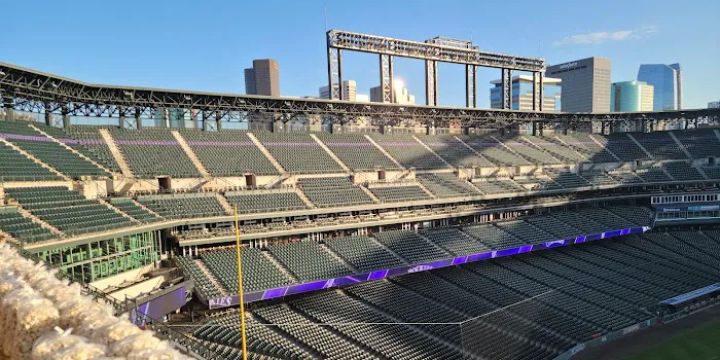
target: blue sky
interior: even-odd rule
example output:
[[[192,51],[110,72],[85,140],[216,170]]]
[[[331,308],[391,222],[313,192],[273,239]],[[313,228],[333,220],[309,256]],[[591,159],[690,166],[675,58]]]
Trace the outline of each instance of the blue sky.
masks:
[[[681,63],[684,72],[685,108],[698,108],[720,99],[720,0],[531,1],[387,0],[341,1],[304,0],[286,1],[135,1],[44,1],[8,1],[2,5],[2,29],[0,33],[0,60],[91,82],[101,83],[244,93],[243,70],[255,58],[273,57],[280,62],[281,94],[291,96],[317,95],[317,88],[327,82],[324,31],[329,28],[422,40],[438,35],[471,40],[483,50],[526,56],[543,57],[550,65],[595,55],[612,59],[612,81],[634,80],[640,63]],[[344,57],[344,78],[357,79],[360,94],[378,83],[377,57],[369,54],[346,53]],[[462,65],[442,64],[440,68],[440,105],[464,105],[464,71]],[[424,102],[423,65],[419,60],[398,59],[394,73],[405,82],[420,102]],[[499,76],[499,70],[480,69],[478,80],[478,106],[488,108],[490,81]]]

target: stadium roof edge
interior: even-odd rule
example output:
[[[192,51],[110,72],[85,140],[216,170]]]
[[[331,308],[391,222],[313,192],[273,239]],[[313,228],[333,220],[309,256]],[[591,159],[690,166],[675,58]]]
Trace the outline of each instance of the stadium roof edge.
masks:
[[[543,112],[516,110],[486,109],[444,106],[409,105],[382,103],[364,103],[336,100],[262,96],[220,92],[113,85],[90,83],[13,64],[0,61],[0,91],[4,92],[4,97],[12,96],[39,103],[72,103],[76,107],[83,103],[106,106],[110,105],[147,108],[164,107],[194,108],[201,109],[214,107],[223,111],[249,111],[327,113],[361,116],[383,116],[472,119],[486,119],[493,118],[503,121],[552,121],[575,120],[580,121],[599,120],[606,121],[636,119],[671,119],[706,116],[720,117],[720,109],[691,109],[675,111],[651,112],[591,113]],[[205,102],[201,103],[192,101],[192,96],[203,97]],[[128,99],[122,92],[130,92],[139,99]],[[243,106],[243,102],[252,102],[252,105]],[[61,105],[57,105],[53,110],[58,110]]]

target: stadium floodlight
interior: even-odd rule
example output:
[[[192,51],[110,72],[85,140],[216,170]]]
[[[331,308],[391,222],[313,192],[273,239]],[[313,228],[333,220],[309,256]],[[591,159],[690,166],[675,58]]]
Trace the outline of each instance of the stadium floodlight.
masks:
[[[187,101],[191,101],[192,99],[193,98],[189,95],[184,95],[184,99]]]
[[[0,76],[3,76],[7,74],[2,70],[0,68]]]
[[[52,81],[50,85],[54,88],[58,88],[59,86],[57,83],[53,82]]]

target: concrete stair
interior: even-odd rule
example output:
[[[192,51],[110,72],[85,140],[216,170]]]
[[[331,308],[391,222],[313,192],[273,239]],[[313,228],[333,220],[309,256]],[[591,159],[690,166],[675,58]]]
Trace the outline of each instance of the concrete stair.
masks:
[[[654,159],[654,158],[650,152],[633,136],[629,133],[625,133],[625,135],[641,149],[650,159]]]
[[[325,144],[314,134],[310,134],[310,136],[335,162],[346,172],[351,174],[352,170],[342,162],[342,160],[328,148],[326,144]]]
[[[99,198],[97,198],[97,202],[98,201],[102,204],[116,213],[126,218],[127,218],[133,222],[139,224],[142,222],[138,220],[129,215],[118,208],[117,208],[107,201],[103,199]]]
[[[110,133],[107,129],[99,129],[99,133],[105,142],[107,144],[114,159],[120,168],[122,175],[130,178],[135,177],[131,170],[124,156],[115,142]]]
[[[2,143],[16,151],[20,153],[27,158],[41,166],[47,169],[54,174],[60,177],[66,181],[73,181],[71,179],[51,166],[45,163],[38,159],[34,156],[23,149],[8,141],[4,139],[0,139],[0,143]]]
[[[27,210],[21,207],[18,207],[20,214],[24,217],[36,223],[42,227],[48,230],[54,234],[60,236],[64,236],[63,232],[39,218]]]
[[[223,286],[202,261],[198,260],[194,260],[197,266],[217,289],[219,289],[223,296],[229,295],[227,291],[224,286]]]
[[[145,206],[141,203],[134,199],[130,198],[131,202],[142,209],[154,215],[159,218],[161,218],[163,217],[149,208]]]
[[[448,162],[434,151],[434,150],[424,143],[417,137],[413,134],[413,139],[434,155],[450,168],[455,168],[453,165]]]
[[[316,206],[312,202],[301,189],[297,188],[295,189],[297,194],[306,205],[309,208],[315,208]]]
[[[205,178],[209,178],[210,174],[199,159],[192,149],[187,143],[180,133],[177,131],[170,131],[180,146],[194,165],[200,174]]]
[[[54,142],[65,148],[69,151],[98,167],[109,173],[113,172],[99,163],[81,153],[69,146],[57,139],[53,137],[31,123],[29,126],[41,134],[45,136]]]
[[[372,199],[374,203],[381,203],[381,202],[369,189],[364,186],[360,185],[357,186],[366,194],[366,195]]]
[[[257,138],[253,133],[246,133],[248,137],[271,163],[281,175],[287,173],[287,172],[277,160],[272,155]]]
[[[227,199],[218,193],[214,193],[214,195],[220,204],[228,215],[233,215],[235,211],[234,207],[227,201]]]
[[[266,251],[261,251],[261,254],[281,272],[290,279],[291,279],[293,283],[298,283],[299,281],[297,277],[295,276],[287,269],[275,258],[268,252]]]
[[[373,140],[370,136],[366,134],[366,135],[363,136],[372,144],[382,153],[389,159],[399,168],[404,170],[406,168],[402,165],[395,159],[381,146]]]
[[[591,135],[588,135],[589,138],[599,146],[603,148],[605,148],[603,149],[612,156],[619,162],[623,162],[623,160],[621,158],[611,151],[609,147],[607,147],[601,143],[601,142]]]
[[[477,156],[484,159],[484,160],[497,166],[497,164],[492,161],[467,144],[467,143],[458,137],[456,136],[453,137]]]

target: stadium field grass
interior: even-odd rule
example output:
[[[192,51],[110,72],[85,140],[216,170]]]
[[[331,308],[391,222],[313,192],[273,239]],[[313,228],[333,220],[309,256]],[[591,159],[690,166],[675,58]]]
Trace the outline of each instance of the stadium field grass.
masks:
[[[677,360],[681,359],[704,360],[720,360],[720,320],[714,320],[697,328],[689,329],[669,338],[665,342],[650,347],[638,354],[626,358],[626,360]]]

